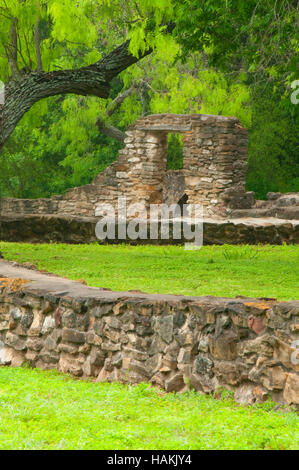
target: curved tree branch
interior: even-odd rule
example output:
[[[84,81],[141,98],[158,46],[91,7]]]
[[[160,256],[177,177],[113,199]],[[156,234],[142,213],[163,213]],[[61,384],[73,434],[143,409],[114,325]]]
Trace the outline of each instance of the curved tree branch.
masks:
[[[109,117],[119,108],[126,98],[132,94],[138,86],[136,82],[134,81],[130,88],[127,89],[116,97],[112,102],[108,105],[106,113]]]
[[[64,70],[48,72],[39,71],[31,72],[16,79],[13,76],[5,88],[5,104],[0,106],[0,150],[20,120],[24,115],[35,103],[41,99],[56,95],[71,93],[81,95],[91,95],[107,99],[110,91],[110,81],[121,72],[136,63],[144,57],[152,53],[151,48],[141,53],[137,57],[131,54],[129,47],[130,41],[126,41],[116,48],[109,54],[92,65],[72,70]],[[165,27],[165,33],[171,33],[175,26],[173,22]]]
[[[60,94],[72,93],[82,95],[91,95],[103,98],[108,98],[110,89],[110,82],[117,75],[124,70],[152,52],[151,48],[138,57],[133,56],[128,49],[129,41],[127,41],[115,49],[109,54],[97,62],[89,66],[77,69],[47,72],[38,71],[27,74],[17,80],[12,77],[5,88],[5,104],[0,106],[0,150],[13,131],[19,121],[23,116],[33,105],[33,104],[41,99]]]
[[[97,121],[97,125],[100,132],[109,137],[115,139],[123,144],[126,134],[119,129],[113,126],[106,123],[106,117],[110,117],[121,105],[125,99],[133,93],[138,87],[135,81],[131,86],[131,87],[127,89],[116,97],[108,106],[106,112],[106,116],[101,116],[103,115],[98,116]]]

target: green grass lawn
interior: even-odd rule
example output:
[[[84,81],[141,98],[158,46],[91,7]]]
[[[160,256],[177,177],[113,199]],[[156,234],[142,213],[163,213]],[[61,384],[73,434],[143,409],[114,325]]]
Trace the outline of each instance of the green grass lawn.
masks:
[[[206,295],[233,297],[240,295],[256,297],[274,297],[280,300],[291,300],[299,298],[298,280],[299,276],[299,246],[272,246],[268,245],[254,246],[206,246],[197,251],[186,251],[183,247],[173,246],[131,246],[125,245],[103,246],[97,244],[83,245],[52,244],[34,245],[28,244],[0,242],[0,250],[6,259],[33,263],[38,267],[72,279],[84,279],[88,285],[109,288],[113,290],[140,290],[151,293],[166,293],[201,296]]]
[[[23,368],[13,368],[1,367],[0,372],[0,449],[96,449],[100,450],[141,449],[189,449],[299,449],[298,418],[294,412],[283,413],[283,409],[276,411],[272,410],[275,404],[268,402],[262,405],[246,406],[239,406],[229,398],[218,400],[213,397],[196,393],[166,394],[146,384],[135,386],[90,382],[75,380],[52,371],[48,372]]]

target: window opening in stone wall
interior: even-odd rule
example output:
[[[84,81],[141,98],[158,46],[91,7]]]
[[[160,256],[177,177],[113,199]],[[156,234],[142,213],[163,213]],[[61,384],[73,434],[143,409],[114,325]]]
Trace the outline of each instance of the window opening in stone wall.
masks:
[[[167,155],[167,170],[176,170],[183,169],[183,135],[175,133],[169,133],[167,136],[167,142],[168,146]]]

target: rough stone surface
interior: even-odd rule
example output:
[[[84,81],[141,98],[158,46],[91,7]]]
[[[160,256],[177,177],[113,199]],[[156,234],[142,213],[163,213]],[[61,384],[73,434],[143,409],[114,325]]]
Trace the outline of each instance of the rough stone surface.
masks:
[[[299,301],[281,302],[271,299],[191,297],[124,292],[113,292],[108,290],[88,287],[80,283],[21,267],[15,263],[0,261],[0,364],[18,366],[25,361],[34,366],[46,369],[54,368],[78,377],[93,377],[100,381],[118,381],[136,383],[145,381],[161,387],[170,392],[180,392],[191,388],[204,393],[214,392],[220,386],[233,390],[238,401],[248,403],[264,401],[269,393],[276,402],[299,405],[299,355],[296,346],[299,342]]]
[[[267,200],[256,200],[249,209],[245,207],[238,209],[238,201],[236,201],[236,208],[232,200],[230,202],[231,211],[228,211],[232,217],[242,218],[247,217],[263,218],[264,217],[274,217],[280,219],[295,220],[299,220],[299,193],[287,193],[283,194],[279,193],[267,193]]]

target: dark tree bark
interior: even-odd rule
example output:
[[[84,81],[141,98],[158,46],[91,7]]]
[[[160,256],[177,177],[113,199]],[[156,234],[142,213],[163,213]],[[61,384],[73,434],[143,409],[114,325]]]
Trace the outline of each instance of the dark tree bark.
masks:
[[[151,48],[137,58],[128,51],[129,41],[126,41],[101,60],[89,66],[73,70],[69,70],[46,72],[38,71],[29,73],[19,78],[12,77],[5,88],[5,104],[0,106],[0,150],[6,141],[15,128],[17,124],[24,115],[35,103],[41,99],[56,95],[63,94],[72,93],[80,95],[91,95],[103,98],[108,98],[110,89],[110,83],[112,79],[124,70],[152,52]]]

